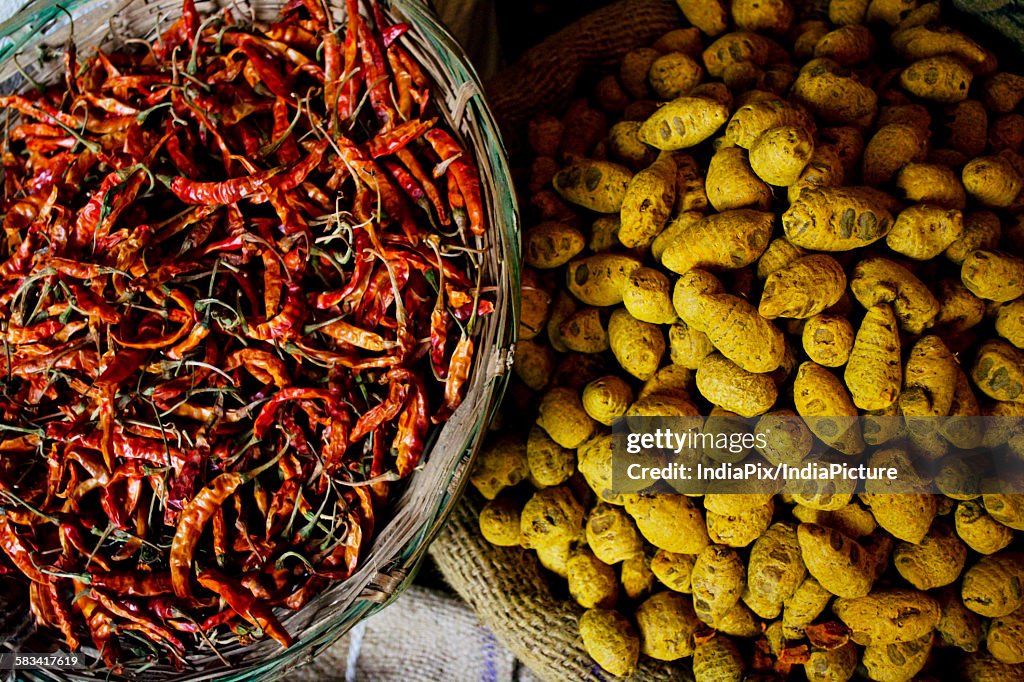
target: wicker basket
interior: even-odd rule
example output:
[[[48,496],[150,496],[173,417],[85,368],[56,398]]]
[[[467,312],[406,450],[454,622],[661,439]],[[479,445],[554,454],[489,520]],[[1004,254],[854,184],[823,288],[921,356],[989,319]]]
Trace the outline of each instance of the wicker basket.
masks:
[[[476,244],[483,282],[496,290],[495,313],[478,326],[477,357],[462,405],[445,425],[432,432],[423,466],[410,479],[394,505],[392,520],[378,533],[355,576],[331,586],[298,612],[278,613],[296,642],[284,652],[274,640],[248,646],[232,645],[219,648],[230,667],[205,648],[190,657],[191,670],[180,673],[167,666],[153,666],[137,677],[148,680],[173,679],[182,681],[279,679],[290,669],[314,657],[362,619],[384,607],[409,584],[429,544],[447,518],[464,487],[471,462],[504,391],[518,326],[519,258],[519,220],[506,155],[477,77],[455,40],[438,23],[432,11],[419,0],[391,0],[382,4],[386,15],[412,25],[404,43],[435,82],[435,100],[441,116],[473,151],[480,169],[483,197],[488,215],[489,234]],[[44,0],[29,3],[17,15],[0,26],[0,93],[24,91],[32,82],[57,82],[61,73],[61,56],[73,19],[75,44],[83,56],[96,47],[117,48],[127,39],[152,39],[180,14],[180,0]],[[5,611],[0,603],[0,647],[21,652],[32,628],[18,627],[28,622],[27,605],[14,601]],[[283,3],[278,0],[223,0],[196,3],[204,14],[226,7],[257,22],[273,20]],[[111,680],[103,666],[96,669],[62,672],[19,671],[18,680]],[[344,9],[334,6],[337,21],[344,22]]]

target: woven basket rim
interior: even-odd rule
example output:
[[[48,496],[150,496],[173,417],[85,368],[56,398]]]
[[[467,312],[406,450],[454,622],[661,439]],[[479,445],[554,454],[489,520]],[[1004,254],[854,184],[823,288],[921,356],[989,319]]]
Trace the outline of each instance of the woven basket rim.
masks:
[[[140,678],[148,680],[173,679],[187,682],[274,679],[318,654],[360,621],[392,602],[411,581],[431,541],[444,524],[467,483],[470,466],[506,387],[518,324],[520,223],[505,149],[493,117],[483,97],[482,83],[459,46],[422,0],[386,0],[380,3],[385,14],[412,27],[401,39],[434,81],[434,98],[441,117],[476,155],[488,224],[481,262],[486,284],[497,289],[496,311],[481,324],[476,357],[463,404],[446,424],[434,431],[422,464],[394,504],[392,520],[377,533],[355,576],[330,586],[298,612],[277,611],[297,642],[285,651],[272,641],[227,648],[227,657],[238,665],[226,668],[212,653],[199,659],[200,670],[178,673],[168,666],[151,667]],[[159,12],[163,7],[178,9],[181,0],[32,0],[0,26],[0,93],[14,92],[30,84],[27,75],[40,82],[53,82],[60,66],[59,56],[69,33],[69,15],[74,17],[79,54],[124,37],[149,37],[181,12]],[[85,682],[112,679],[103,668],[95,671],[39,672],[22,670],[24,679]],[[274,1],[199,0],[200,11],[221,7],[250,9],[275,15],[284,2]],[[141,13],[147,23],[137,33],[127,23],[133,12]],[[338,22],[344,21],[344,8],[334,2],[331,7]],[[294,628],[315,609],[319,617]],[[103,23],[94,21],[102,13]]]

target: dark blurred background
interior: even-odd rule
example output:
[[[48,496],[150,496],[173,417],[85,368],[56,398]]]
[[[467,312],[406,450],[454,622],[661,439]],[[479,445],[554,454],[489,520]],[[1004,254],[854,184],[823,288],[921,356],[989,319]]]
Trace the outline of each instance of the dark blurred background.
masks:
[[[495,0],[498,20],[498,33],[507,63],[512,63],[528,48],[540,42],[549,35],[561,29],[597,8],[610,4],[610,0],[568,0],[560,2],[501,0]]]

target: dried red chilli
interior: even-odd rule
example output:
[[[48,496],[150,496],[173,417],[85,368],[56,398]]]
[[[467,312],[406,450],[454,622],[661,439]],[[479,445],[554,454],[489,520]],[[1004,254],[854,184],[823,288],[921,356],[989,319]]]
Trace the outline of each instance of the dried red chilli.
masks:
[[[293,639],[272,608],[299,609],[332,581],[350,577],[395,492],[394,481],[410,474],[420,462],[431,423],[445,419],[461,402],[475,353],[470,320],[493,310],[493,301],[479,297],[479,237],[486,238],[478,170],[430,106],[429,81],[403,45],[412,26],[387,23],[379,7],[346,0],[350,20],[339,28],[317,0],[294,0],[270,26],[244,26],[229,12],[201,18],[191,0],[185,0],[182,13],[147,51],[85,54],[68,47],[62,85],[30,94],[0,97],[9,118],[3,158],[3,235],[0,242],[0,570],[29,583],[30,607],[40,624],[62,634],[71,649],[89,641],[112,670],[160,658],[179,667],[190,650],[210,644],[203,632],[229,627],[249,642],[255,629],[287,646]]]

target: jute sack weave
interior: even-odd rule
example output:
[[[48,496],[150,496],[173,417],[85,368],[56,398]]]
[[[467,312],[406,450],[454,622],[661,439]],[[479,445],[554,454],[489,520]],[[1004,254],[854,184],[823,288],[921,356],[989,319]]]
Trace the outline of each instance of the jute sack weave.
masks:
[[[621,0],[594,12],[527,51],[517,63],[499,74],[485,84],[487,98],[511,151],[515,150],[523,128],[530,118],[539,112],[555,110],[567,102],[584,70],[601,64],[614,64],[629,50],[650,44],[660,36],[681,25],[682,17],[677,5],[670,0]]]
[[[578,619],[584,610],[570,600],[554,598],[535,554],[517,547],[505,548],[491,545],[480,535],[477,520],[482,500],[474,491],[467,491],[431,547],[430,553],[444,577],[502,643],[538,677],[547,682],[563,682],[578,680],[606,680],[614,678],[597,666],[583,648],[578,631]],[[641,663],[633,679],[653,682],[692,681],[688,663],[661,664],[641,656]]]

